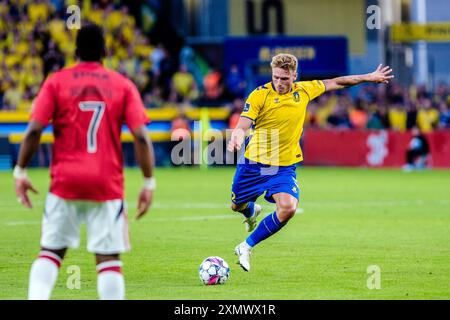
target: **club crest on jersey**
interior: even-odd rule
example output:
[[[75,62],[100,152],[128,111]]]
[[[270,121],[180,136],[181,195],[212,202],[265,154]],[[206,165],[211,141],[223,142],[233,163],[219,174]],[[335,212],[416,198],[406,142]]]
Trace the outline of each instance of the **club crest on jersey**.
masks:
[[[245,105],[243,111],[244,112],[248,112],[250,108],[250,103],[245,103]]]
[[[294,100],[295,102],[299,102],[300,101],[300,97],[298,92],[294,92],[293,94]]]

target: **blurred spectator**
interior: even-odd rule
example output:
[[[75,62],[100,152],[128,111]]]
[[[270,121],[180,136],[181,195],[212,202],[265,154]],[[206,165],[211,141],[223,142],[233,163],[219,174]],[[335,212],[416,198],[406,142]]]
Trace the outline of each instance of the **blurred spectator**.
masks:
[[[171,125],[171,129],[172,137],[175,137],[177,142],[178,141],[183,140],[189,138],[190,138],[191,132],[189,119],[186,116],[183,107],[180,107],[177,115],[172,121]]]
[[[404,171],[410,171],[416,169],[422,169],[426,168],[427,164],[428,157],[429,151],[429,145],[426,138],[416,126],[412,131],[412,137],[410,141],[409,146],[406,153],[406,164],[404,167]]]
[[[389,122],[389,126],[390,128],[395,130],[402,131],[402,132],[406,130],[406,125],[407,115],[403,105],[399,103],[395,103],[397,104],[393,104],[389,110],[388,114]]]
[[[392,82],[387,88],[387,93],[388,103],[395,105],[404,105],[405,103],[404,96],[402,88],[398,83]]]
[[[305,119],[305,123],[304,126],[308,128],[315,128],[319,127],[317,116],[318,105],[316,101],[314,100],[308,104],[308,108]]]
[[[153,49],[149,57],[151,64],[152,65],[151,70],[155,75],[159,75],[160,73],[160,64],[161,62],[164,58],[166,56],[165,49],[162,45],[163,44],[158,43]]]
[[[54,7],[49,5],[46,1],[42,0],[35,0],[30,3],[29,3],[27,8],[28,10],[28,15],[32,23],[34,24],[38,21],[44,22],[47,21],[50,14],[50,12],[54,11]]]
[[[416,101],[418,101],[422,99],[429,98],[430,96],[430,95],[425,85],[418,85],[416,89]]]
[[[409,130],[416,126],[417,124],[417,111],[416,104],[414,103],[408,103],[406,107],[406,129]]]
[[[361,99],[357,99],[355,108],[350,111],[349,117],[351,125],[352,128],[361,129],[365,129],[367,125],[368,120],[368,116],[365,110],[363,103],[364,103]]]
[[[315,113],[315,119],[317,123],[318,126],[324,128],[328,126],[327,121],[328,118],[333,111],[335,106],[337,102],[337,95],[334,93],[326,93],[322,95],[316,100],[318,106],[317,110]]]
[[[157,86],[153,88],[151,92],[145,93],[144,98],[144,107],[148,109],[159,108],[163,106],[164,102],[161,96],[162,89],[161,91],[160,87]]]
[[[12,82],[6,80],[5,84],[8,89],[5,92],[3,96],[3,108],[7,110],[15,110],[20,102],[22,97],[22,92],[19,88],[18,86],[13,86]]]
[[[370,113],[367,124],[367,129],[371,129],[382,130],[389,128],[389,122],[387,108],[384,106],[380,106],[376,108],[375,109],[375,110]]]
[[[221,81],[222,81],[222,77],[221,73],[217,70],[211,70],[211,71],[207,73],[203,80],[203,87],[204,89],[203,100],[210,101],[220,100],[221,96],[223,92],[223,87]]]
[[[348,129],[352,128],[347,108],[344,102],[340,101],[341,102],[338,102],[334,109],[332,114],[327,118],[327,122],[329,126],[334,127],[332,128]]]
[[[51,0],[51,2],[56,11],[60,14],[64,12],[66,8],[65,7],[65,0]]]
[[[439,128],[446,129],[450,129],[450,102],[449,100],[445,101],[446,100],[443,100],[439,103],[440,111]]]
[[[32,88],[30,87],[26,87],[19,102],[16,106],[17,111],[22,112],[30,112],[33,98],[36,95],[32,92]]]
[[[447,100],[447,98],[450,98],[450,92],[449,88],[445,83],[441,82],[440,82],[437,87],[435,92],[434,99],[433,101],[437,103],[441,102],[443,100]]]
[[[44,61],[44,74],[47,75],[56,71],[60,69],[64,66],[64,57],[57,47],[55,42],[51,39],[48,44],[48,49],[47,51],[43,57]]]
[[[228,121],[228,128],[230,129],[234,129],[237,125],[239,121],[241,113],[242,113],[244,106],[244,101],[242,98],[236,97],[233,101],[233,102],[230,109],[230,115]]]
[[[171,90],[170,101],[174,102],[178,102],[189,103],[198,97],[198,92],[197,85],[194,78],[192,74],[187,71],[187,65],[181,64],[178,71],[173,75],[171,85]]]
[[[155,79],[154,83],[162,89],[162,95],[163,99],[169,99],[171,93],[172,79],[174,74],[177,70],[175,69],[176,65],[174,58],[172,54],[166,50],[163,58],[160,62],[159,71],[160,71],[159,76]]]
[[[127,78],[136,79],[137,71],[137,70],[140,66],[138,58],[135,56],[134,51],[134,47],[130,45],[127,49],[127,57],[121,61],[119,63],[124,65],[122,67],[123,69]]]
[[[375,100],[374,102],[380,105],[388,105],[387,92],[387,86],[383,85],[380,85],[373,88],[375,96]]]
[[[245,80],[240,73],[237,65],[234,63],[231,67],[227,76],[226,83],[227,87],[230,92],[234,97],[243,98],[245,94],[246,83]]]
[[[427,97],[423,97],[419,99],[419,110],[417,116],[417,124],[420,130],[424,133],[430,132],[438,126],[439,120],[439,111],[433,108],[431,99]]]

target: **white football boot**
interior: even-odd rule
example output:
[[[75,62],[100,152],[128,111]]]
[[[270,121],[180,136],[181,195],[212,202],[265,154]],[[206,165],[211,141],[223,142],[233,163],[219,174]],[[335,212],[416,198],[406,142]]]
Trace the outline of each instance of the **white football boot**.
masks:
[[[245,272],[246,271],[250,271],[250,263],[251,249],[248,245],[247,243],[243,242],[241,243],[235,247],[235,254],[238,256],[239,260],[239,264]]]
[[[260,213],[262,209],[262,207],[258,204],[254,204],[254,211],[253,215],[249,218],[245,218],[243,221],[243,222],[245,225],[246,231],[249,232],[253,231],[256,227],[257,225],[257,221],[256,219]]]

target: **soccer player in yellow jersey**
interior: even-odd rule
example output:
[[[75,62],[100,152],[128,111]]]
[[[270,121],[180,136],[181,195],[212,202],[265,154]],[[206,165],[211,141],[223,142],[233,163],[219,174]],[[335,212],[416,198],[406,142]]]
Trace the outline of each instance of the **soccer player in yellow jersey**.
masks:
[[[251,132],[246,140],[244,158],[238,163],[232,186],[231,205],[232,210],[242,213],[245,217],[244,223],[248,232],[253,231],[247,239],[235,247],[235,252],[239,259],[240,266],[246,271],[250,271],[250,253],[254,246],[277,232],[294,216],[297,208],[299,196],[299,187],[296,180],[296,164],[303,159],[300,143],[307,106],[309,102],[327,91],[345,88],[366,82],[381,83],[387,83],[393,77],[392,70],[389,66],[384,67],[380,64],[375,71],[369,74],[345,76],[332,79],[296,82],[298,62],[295,56],[288,54],[279,54],[274,56],[271,63],[272,71],[272,81],[256,89],[249,95],[237,126],[233,131],[228,146],[229,151],[241,150],[247,131],[251,128]],[[266,217],[257,225],[256,219],[262,209],[260,205],[253,203],[265,192],[265,200],[276,204],[276,211]]]

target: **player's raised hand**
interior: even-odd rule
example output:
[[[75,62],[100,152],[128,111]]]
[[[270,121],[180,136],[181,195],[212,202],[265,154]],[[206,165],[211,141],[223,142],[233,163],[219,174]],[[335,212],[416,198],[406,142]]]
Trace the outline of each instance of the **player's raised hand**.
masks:
[[[227,149],[229,150],[227,151],[233,152],[241,149],[244,139],[245,135],[245,131],[242,129],[238,128],[234,130],[233,130],[230,141],[229,141]]]
[[[28,178],[22,178],[20,179],[15,179],[15,189],[18,201],[25,206],[31,209],[32,207],[32,203],[27,193],[30,189],[33,193],[38,194],[38,192],[33,186]]]
[[[153,190],[149,190],[149,189],[144,187],[141,191],[139,195],[137,206],[137,210],[136,217],[137,220],[144,216],[148,210],[152,202],[153,196]]]
[[[393,70],[388,66],[382,67],[381,63],[376,70],[368,75],[369,77],[369,81],[371,82],[388,84],[390,79],[394,78],[394,75],[392,75]]]

